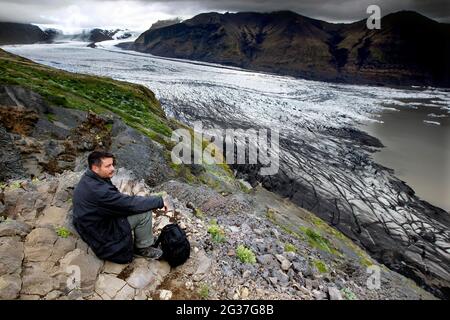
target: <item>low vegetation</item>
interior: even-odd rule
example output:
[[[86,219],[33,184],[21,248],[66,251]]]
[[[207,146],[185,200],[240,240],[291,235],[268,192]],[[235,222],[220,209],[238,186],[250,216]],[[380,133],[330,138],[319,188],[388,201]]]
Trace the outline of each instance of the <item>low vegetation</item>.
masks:
[[[19,85],[30,89],[40,94],[52,105],[94,112],[99,114],[110,111],[118,115],[129,125],[140,131],[156,141],[165,142],[171,134],[170,122],[166,117],[160,105],[153,92],[143,86],[114,80],[109,78],[72,73],[41,65],[9,53],[0,49],[0,84]],[[48,114],[48,120],[54,121],[54,115]]]
[[[236,255],[239,260],[243,263],[247,263],[251,264],[256,263],[256,259],[255,255],[252,250],[242,245],[239,245],[236,250]]]
[[[56,232],[58,236],[62,238],[66,238],[70,236],[71,234],[70,230],[66,229],[68,228],[62,227],[58,227],[57,229],[56,227]]]
[[[217,243],[220,243],[225,241],[225,231],[218,225],[216,220],[214,219],[213,219],[207,231],[211,236],[212,240]]]

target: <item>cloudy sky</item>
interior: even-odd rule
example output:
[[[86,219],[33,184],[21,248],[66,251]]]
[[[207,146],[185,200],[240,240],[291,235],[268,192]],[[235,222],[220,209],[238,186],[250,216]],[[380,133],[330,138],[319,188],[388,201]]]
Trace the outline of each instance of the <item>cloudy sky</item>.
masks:
[[[378,4],[381,8],[382,15],[399,10],[414,10],[438,21],[450,23],[450,0],[444,0],[310,0],[170,0],[160,1],[154,0],[43,0],[38,1],[32,0],[0,0],[0,21],[23,22],[58,27],[67,31],[93,27],[124,27],[134,30],[144,30],[149,28],[153,22],[162,19],[168,19],[176,17],[187,19],[199,13],[214,11],[221,12],[252,11],[265,12],[277,10],[291,10],[307,16],[332,22],[351,22],[367,17],[366,8],[371,4]]]

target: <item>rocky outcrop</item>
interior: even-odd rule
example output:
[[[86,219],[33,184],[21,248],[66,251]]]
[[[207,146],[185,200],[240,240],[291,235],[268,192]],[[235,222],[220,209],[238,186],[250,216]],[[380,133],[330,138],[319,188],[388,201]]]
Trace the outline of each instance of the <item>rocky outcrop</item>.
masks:
[[[133,34],[127,30],[117,29],[113,29],[109,30],[105,29],[95,28],[90,30],[83,30],[83,32],[79,34],[71,35],[62,35],[58,38],[62,39],[88,42],[91,43],[87,46],[95,48],[97,42],[112,40],[118,40],[130,38]]]
[[[96,149],[104,149],[113,151],[119,164],[127,164],[128,168],[136,172],[138,177],[144,179],[151,185],[162,182],[172,173],[164,158],[163,147],[123,123],[120,118],[111,113],[100,116],[83,111],[63,108],[48,105],[40,95],[19,86],[0,86],[0,142],[4,147],[2,155],[6,160],[0,164],[3,169],[1,174],[5,179],[19,176],[26,177],[37,177],[45,172],[54,173],[60,173],[66,170],[83,170],[87,165],[87,154]]]
[[[0,299],[76,299],[80,298],[95,299],[132,299],[157,286],[171,269],[165,262],[136,259],[131,265],[119,265],[99,260],[78,236],[71,223],[71,194],[82,173],[67,172],[59,177],[47,176],[42,180],[22,181],[17,187],[14,183],[2,191],[5,209],[2,216],[7,218],[0,223]],[[116,180],[125,193],[129,187],[138,193],[142,191],[137,184],[130,182],[130,174],[120,170]],[[124,174],[128,180],[124,182]]]
[[[365,19],[351,24],[333,24],[299,15],[293,12],[281,11],[282,12],[262,13],[243,12],[234,14],[204,13],[183,22],[160,28],[152,28],[141,35],[132,46],[128,44],[123,47],[160,56],[204,61],[236,66],[249,69],[302,77],[307,79],[383,85],[417,85],[450,86],[450,66],[447,60],[449,53],[450,25],[429,19],[415,12],[405,11],[389,14],[381,19],[382,29],[368,30]]]
[[[42,179],[13,181],[1,189],[1,197],[4,208],[0,225],[0,299],[43,299],[47,300],[82,299],[91,300],[136,299],[263,299],[428,299],[433,297],[406,280],[401,276],[382,267],[380,289],[368,290],[366,283],[368,275],[355,249],[346,245],[344,240],[332,239],[332,234],[321,233],[342,252],[336,255],[323,252],[293,233],[285,233],[286,227],[282,227],[280,217],[288,213],[274,208],[269,220],[261,211],[265,205],[253,206],[262,196],[274,206],[287,203],[276,196],[270,199],[259,189],[253,194],[236,193],[225,197],[205,186],[190,185],[176,181],[169,181],[153,190],[127,170],[120,168],[112,181],[123,192],[128,194],[147,195],[160,189],[169,192],[176,210],[165,215],[154,211],[154,234],[158,234],[166,223],[177,222],[185,229],[192,246],[191,258],[183,265],[173,269],[164,261],[150,261],[137,257],[132,263],[123,265],[99,260],[78,236],[71,223],[72,204],[71,200],[72,192],[82,173],[69,171],[54,176],[46,175]],[[239,245],[245,245],[256,257],[255,263],[245,263],[240,260]],[[223,230],[224,240],[214,241],[211,224]],[[203,205],[204,215],[200,217],[198,204],[219,202],[218,206]],[[306,224],[307,220],[304,212],[300,222]],[[192,196],[201,193],[201,199]],[[237,211],[225,209],[238,207]]]
[[[149,30],[154,30],[165,27],[173,25],[181,22],[182,21],[180,18],[176,18],[174,19],[162,20],[158,20],[158,21],[152,24]]]
[[[2,152],[0,156],[0,180],[2,181],[7,180],[13,178],[17,178],[25,174],[21,160],[19,151],[13,143],[9,134],[4,127],[0,127],[0,148]]]

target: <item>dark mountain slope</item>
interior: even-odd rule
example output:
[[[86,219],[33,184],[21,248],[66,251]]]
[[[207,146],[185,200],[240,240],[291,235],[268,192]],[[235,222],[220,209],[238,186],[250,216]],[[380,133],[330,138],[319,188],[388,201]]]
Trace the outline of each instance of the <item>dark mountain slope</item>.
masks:
[[[29,44],[46,41],[48,40],[48,35],[38,27],[34,25],[28,24],[17,23],[7,22],[0,22],[0,45],[19,44]]]
[[[301,77],[310,79],[365,83],[404,85],[414,84],[425,85],[450,86],[448,57],[450,56],[450,26],[427,18],[415,12],[405,11],[390,14],[382,18],[380,30],[368,30],[364,20],[349,24],[333,24],[305,17],[289,11],[265,13],[244,12],[235,14],[203,13],[183,22],[157,29],[149,30],[142,34],[130,48],[135,50],[161,56],[198,60],[237,66],[245,68]]]

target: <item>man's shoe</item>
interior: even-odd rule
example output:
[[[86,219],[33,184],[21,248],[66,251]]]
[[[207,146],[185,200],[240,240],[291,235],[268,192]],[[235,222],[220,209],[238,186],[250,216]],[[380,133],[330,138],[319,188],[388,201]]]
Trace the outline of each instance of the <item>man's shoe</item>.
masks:
[[[162,257],[163,253],[163,252],[161,249],[150,246],[149,247],[141,248],[134,248],[134,254],[138,256],[144,257],[150,259],[159,259]]]

